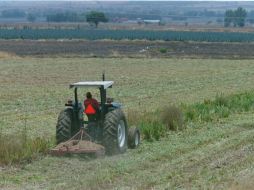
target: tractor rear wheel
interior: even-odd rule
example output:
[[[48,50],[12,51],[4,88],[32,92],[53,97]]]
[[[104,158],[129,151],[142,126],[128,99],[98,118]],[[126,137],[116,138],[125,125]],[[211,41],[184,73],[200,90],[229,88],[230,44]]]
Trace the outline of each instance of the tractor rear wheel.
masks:
[[[72,135],[72,131],[73,117],[73,111],[72,107],[68,108],[67,108],[61,111],[58,117],[58,119],[56,127],[56,140],[57,144],[64,142],[70,139]]]
[[[127,148],[128,136],[128,128],[125,116],[121,109],[116,109],[106,114],[104,123],[103,136],[103,145],[104,145],[106,149],[106,153],[110,155],[122,153],[126,152]]]

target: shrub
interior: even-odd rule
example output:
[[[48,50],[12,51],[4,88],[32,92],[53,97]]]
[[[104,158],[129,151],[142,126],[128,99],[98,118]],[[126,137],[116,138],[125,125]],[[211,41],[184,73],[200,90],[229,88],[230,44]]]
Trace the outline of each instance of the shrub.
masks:
[[[160,53],[167,53],[167,49],[165,48],[161,48],[159,49]]]
[[[169,106],[164,108],[161,114],[161,120],[163,124],[167,127],[167,129],[171,130],[175,130],[175,131],[179,130],[183,130],[184,128],[183,114],[181,110],[175,106]]]

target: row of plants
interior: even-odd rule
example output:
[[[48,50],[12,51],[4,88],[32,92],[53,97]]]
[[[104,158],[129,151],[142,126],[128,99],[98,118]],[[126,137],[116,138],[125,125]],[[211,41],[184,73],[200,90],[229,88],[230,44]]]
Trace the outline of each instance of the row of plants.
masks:
[[[153,113],[142,113],[142,115],[137,115],[139,113],[129,114],[129,120],[132,125],[139,126],[143,134],[143,138],[149,141],[158,140],[162,137],[166,136],[168,131],[173,130],[173,131],[184,130],[189,123],[195,123],[216,122],[223,118],[226,118],[235,113],[242,113],[252,111],[254,111],[254,91],[234,95],[226,96],[221,94],[216,96],[214,100],[206,99],[202,103],[197,103],[190,105],[182,104],[178,107],[174,106],[168,106],[164,108]]]
[[[254,33],[248,33],[226,32],[202,32],[180,31],[158,31],[136,30],[112,30],[98,29],[94,30],[90,29],[89,30],[79,29],[0,29],[0,39],[31,39],[35,40],[40,39],[76,39],[99,40],[103,39],[120,40],[126,39],[131,40],[154,40],[177,41],[194,41],[217,42],[254,42]]]

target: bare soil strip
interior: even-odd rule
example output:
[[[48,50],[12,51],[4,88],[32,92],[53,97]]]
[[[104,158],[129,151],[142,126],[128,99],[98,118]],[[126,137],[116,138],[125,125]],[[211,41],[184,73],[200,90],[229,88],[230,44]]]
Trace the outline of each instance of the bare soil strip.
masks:
[[[254,43],[215,43],[193,42],[165,42],[159,41],[155,42],[147,41],[93,41],[71,40],[73,41],[64,40],[66,41],[56,40],[43,41],[29,40],[0,40],[0,51],[5,52],[13,53],[19,56],[29,56],[46,57],[50,56],[73,57],[134,57],[139,58],[150,57],[167,58],[171,57],[206,58],[229,58],[231,59],[254,58]]]

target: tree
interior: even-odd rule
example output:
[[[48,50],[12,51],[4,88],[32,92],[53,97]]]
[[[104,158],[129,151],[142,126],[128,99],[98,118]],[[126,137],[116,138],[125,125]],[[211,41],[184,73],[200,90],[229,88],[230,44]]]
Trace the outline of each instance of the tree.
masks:
[[[225,12],[224,25],[225,27],[229,27],[231,23],[232,23],[235,16],[234,11],[232,10],[228,10]]]
[[[86,18],[87,22],[95,24],[96,28],[97,28],[97,27],[100,21],[101,22],[108,22],[108,20],[103,12],[91,11],[90,13],[86,15]]]
[[[245,21],[247,14],[246,10],[241,7],[240,7],[235,10],[227,10],[225,13],[224,21],[224,25],[225,27],[229,27],[231,24],[232,22],[235,28],[236,26],[243,27],[245,25]]]
[[[235,12],[235,16],[236,16],[235,20],[235,24],[234,25],[236,24],[237,25],[240,27],[244,27],[245,23],[245,19],[247,15],[247,14],[246,10],[241,7],[239,7]]]
[[[33,14],[29,13],[27,16],[27,20],[30,22],[34,22],[36,20],[36,16]]]

